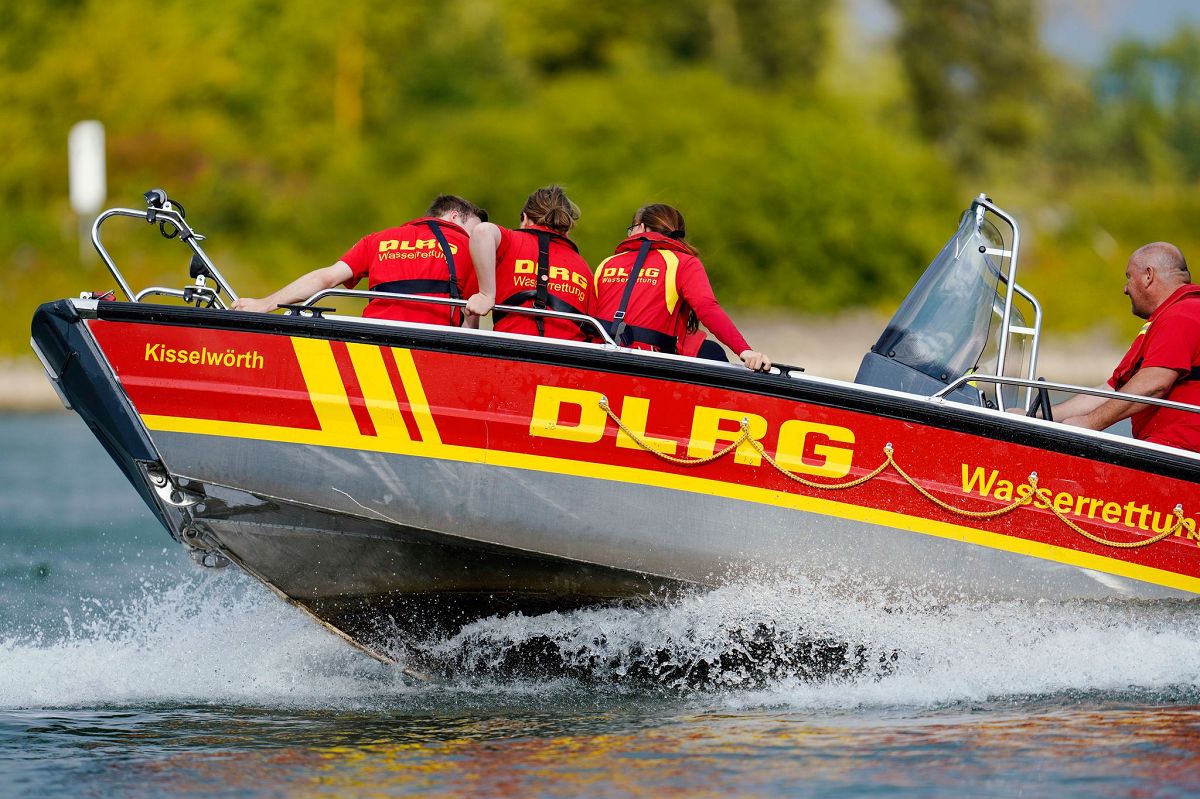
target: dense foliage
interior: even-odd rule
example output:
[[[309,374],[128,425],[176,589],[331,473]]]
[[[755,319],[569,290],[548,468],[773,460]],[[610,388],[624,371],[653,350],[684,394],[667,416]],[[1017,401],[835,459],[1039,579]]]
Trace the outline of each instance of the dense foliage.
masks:
[[[1196,253],[1194,181],[1200,173],[1200,36],[1187,30],[1161,45],[1123,43],[1094,75],[1073,72],[1040,51],[1033,0],[892,1],[898,25],[892,48],[864,55],[846,47],[853,21],[836,0],[679,0],[674,3],[448,0],[387,4],[357,0],[228,0],[222,3],[73,0],[56,4],[0,4],[0,239],[0,288],[17,306],[0,328],[0,352],[24,349],[29,315],[38,301],[113,284],[95,257],[78,260],[76,221],[66,201],[66,134],[73,122],[94,117],[107,125],[110,204],[138,206],[143,189],[161,185],[183,201],[222,267],[243,293],[254,294],[337,258],[363,233],[414,217],[438,191],[459,192],[487,206],[499,222],[513,224],[527,191],[552,181],[564,184],[584,210],[576,238],[593,263],[612,251],[635,207],[656,200],[680,206],[725,304],[816,312],[894,304],[953,229],[959,211],[981,188],[1020,214],[1032,235],[1024,281],[1041,294],[1052,322],[1088,326],[1098,311],[1125,324],[1119,277],[1126,252],[1148,239],[1167,238]],[[134,285],[182,284],[187,254],[129,222],[112,228],[113,248]]]

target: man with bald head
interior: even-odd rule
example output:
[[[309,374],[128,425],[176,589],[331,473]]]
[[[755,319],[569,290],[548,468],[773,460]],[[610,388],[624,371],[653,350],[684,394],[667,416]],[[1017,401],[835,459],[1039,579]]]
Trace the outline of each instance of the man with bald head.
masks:
[[[1125,272],[1126,280],[1124,292],[1130,299],[1133,314],[1147,321],[1108,382],[1100,387],[1138,395],[1200,405],[1200,286],[1193,285],[1183,253],[1171,243],[1157,242],[1141,247],[1130,256]],[[1134,438],[1200,452],[1200,414],[1093,396],[1077,395],[1054,407],[1054,418],[1066,424],[1100,430],[1131,416]]]

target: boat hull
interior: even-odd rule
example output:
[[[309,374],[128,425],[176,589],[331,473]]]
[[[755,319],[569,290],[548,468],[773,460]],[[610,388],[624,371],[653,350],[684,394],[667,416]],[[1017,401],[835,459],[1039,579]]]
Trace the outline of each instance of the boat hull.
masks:
[[[710,586],[736,579],[794,573],[823,574],[847,571],[858,584],[927,588],[941,593],[1010,599],[1099,599],[1116,596],[1150,599],[1182,596],[1189,592],[1050,561],[875,523],[775,506],[748,506],[743,500],[632,483],[597,492],[594,478],[347,449],[319,453],[321,483],[312,481],[316,453],[311,446],[164,433],[155,439],[174,473],[219,495],[218,480],[254,487],[263,497],[327,511],[325,520],[307,525],[308,533],[336,538],[314,546],[341,552],[350,534],[332,520],[360,520],[371,528],[406,530],[435,536],[443,545],[493,547],[511,553],[551,553],[570,562],[659,578],[673,586]],[[440,571],[432,584],[409,585],[414,570],[383,568],[397,579],[380,581],[368,563],[407,559],[405,554],[377,552],[370,559],[354,556],[334,564],[324,555],[328,573],[306,572],[303,579],[286,581],[289,595],[310,588],[325,597],[340,591],[433,594],[442,580],[446,591],[468,591],[478,574],[454,583]],[[246,551],[258,511],[248,507],[236,543],[232,528],[207,518],[207,508],[193,517],[212,526],[221,544],[238,553]],[[479,593],[493,594],[536,583],[531,574],[512,582],[502,574],[497,581],[479,582]],[[281,560],[282,553],[267,553],[239,560],[259,566]],[[284,523],[268,535],[286,536]],[[613,592],[612,597],[628,598],[636,592]]]
[[[330,626],[385,658],[389,639],[450,629],[483,615],[665,598],[680,590],[777,573],[844,574],[847,583],[1011,599],[1187,598],[1200,593],[1200,554],[1192,513],[1200,512],[1197,461],[1189,455],[881,390],[603,349],[460,331],[151,307],[129,303],[57,304],[39,310],[33,336],[52,377],[175,536],[199,551],[225,556]]]

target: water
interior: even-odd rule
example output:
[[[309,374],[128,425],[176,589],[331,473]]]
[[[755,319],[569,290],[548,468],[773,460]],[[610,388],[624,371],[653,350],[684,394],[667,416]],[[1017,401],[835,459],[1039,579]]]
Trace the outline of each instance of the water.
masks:
[[[431,648],[456,673],[438,684],[420,684],[351,650],[233,569],[211,572],[197,568],[158,526],[75,416],[64,416],[0,417],[0,795],[405,796],[1185,796],[1200,792],[1200,609],[1184,604],[986,604],[915,595],[886,602],[844,597],[835,588],[846,574],[815,583],[803,579],[750,581],[649,610],[610,610],[486,620]],[[795,657],[814,633],[847,644],[841,668],[815,681]],[[512,672],[515,655],[531,646],[563,667],[554,675]]]

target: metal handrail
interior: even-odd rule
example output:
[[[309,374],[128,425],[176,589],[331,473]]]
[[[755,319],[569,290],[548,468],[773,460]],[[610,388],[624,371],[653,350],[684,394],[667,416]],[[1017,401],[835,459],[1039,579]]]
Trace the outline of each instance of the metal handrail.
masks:
[[[1013,237],[1007,251],[1008,269],[1005,279],[1006,285],[1004,307],[998,339],[997,360],[997,370],[1005,371],[1009,340],[1012,333],[1011,319],[1013,307],[1014,294],[1018,294],[1033,304],[1035,315],[1028,373],[1029,380],[1036,374],[1037,359],[1039,347],[1041,312],[1040,306],[1030,293],[1017,286],[1016,279],[1020,249],[1020,228],[1015,218],[991,202],[986,196],[982,194],[972,203],[982,222],[982,210],[989,211],[1004,221],[1011,229]],[[997,403],[1000,409],[1004,411],[1004,402],[1001,392],[997,392]],[[1027,392],[1026,404],[1031,397]]]
[[[1005,385],[1012,385],[1037,389],[1042,388],[1069,393],[1096,396],[1128,402],[1167,408],[1194,413],[1200,413],[1200,406],[1109,390],[1085,387],[1068,384],[984,374],[973,374],[959,377],[930,397],[934,400],[943,401],[954,391],[967,383],[984,382]]]
[[[372,299],[390,299],[421,302],[465,308],[468,301],[461,299],[379,291],[336,288],[330,288],[319,291],[303,302],[301,306],[310,306],[322,298],[330,296],[342,296]],[[515,313],[523,315],[562,319],[589,325],[595,329],[607,347],[620,348],[600,321],[588,315],[550,310],[497,304],[492,309],[505,313]]]
[[[1027,371],[1028,379],[1034,379],[1039,353],[1040,333],[1043,317],[1043,312],[1040,302],[1029,292],[1019,285],[1014,285],[1014,292],[1031,304],[1034,314],[1032,333],[1024,333],[1031,339],[1030,350],[1029,367]],[[1025,405],[1028,406],[1032,398],[1033,390],[1026,390]]]
[[[134,300],[139,303],[147,296],[167,296],[180,298],[188,302],[195,294],[189,296],[188,289],[180,289],[158,286],[152,286],[141,290],[135,295]],[[211,294],[205,294],[201,296],[211,296],[216,308],[227,311],[228,307],[217,292],[213,290]]]
[[[123,276],[102,242],[100,236],[100,227],[109,218],[119,216],[140,219],[152,224],[167,222],[176,227],[180,238],[204,264],[209,274],[233,302],[239,298],[223,275],[199,245],[203,237],[196,233],[186,222],[183,216],[171,208],[157,208],[151,207],[144,210],[121,208],[109,209],[97,217],[91,228],[91,240],[99,255],[125,295],[131,301],[137,301],[137,296]]]
[[[1004,369],[1008,346],[1008,337],[1018,263],[1020,242],[1020,233],[1019,226],[1015,219],[991,202],[985,196],[981,196],[974,201],[977,206],[989,211],[1005,221],[1013,232],[1013,239],[1008,249],[1009,266],[1006,283],[1004,315],[1001,321],[1001,334],[998,341],[997,364],[1000,370]]]

